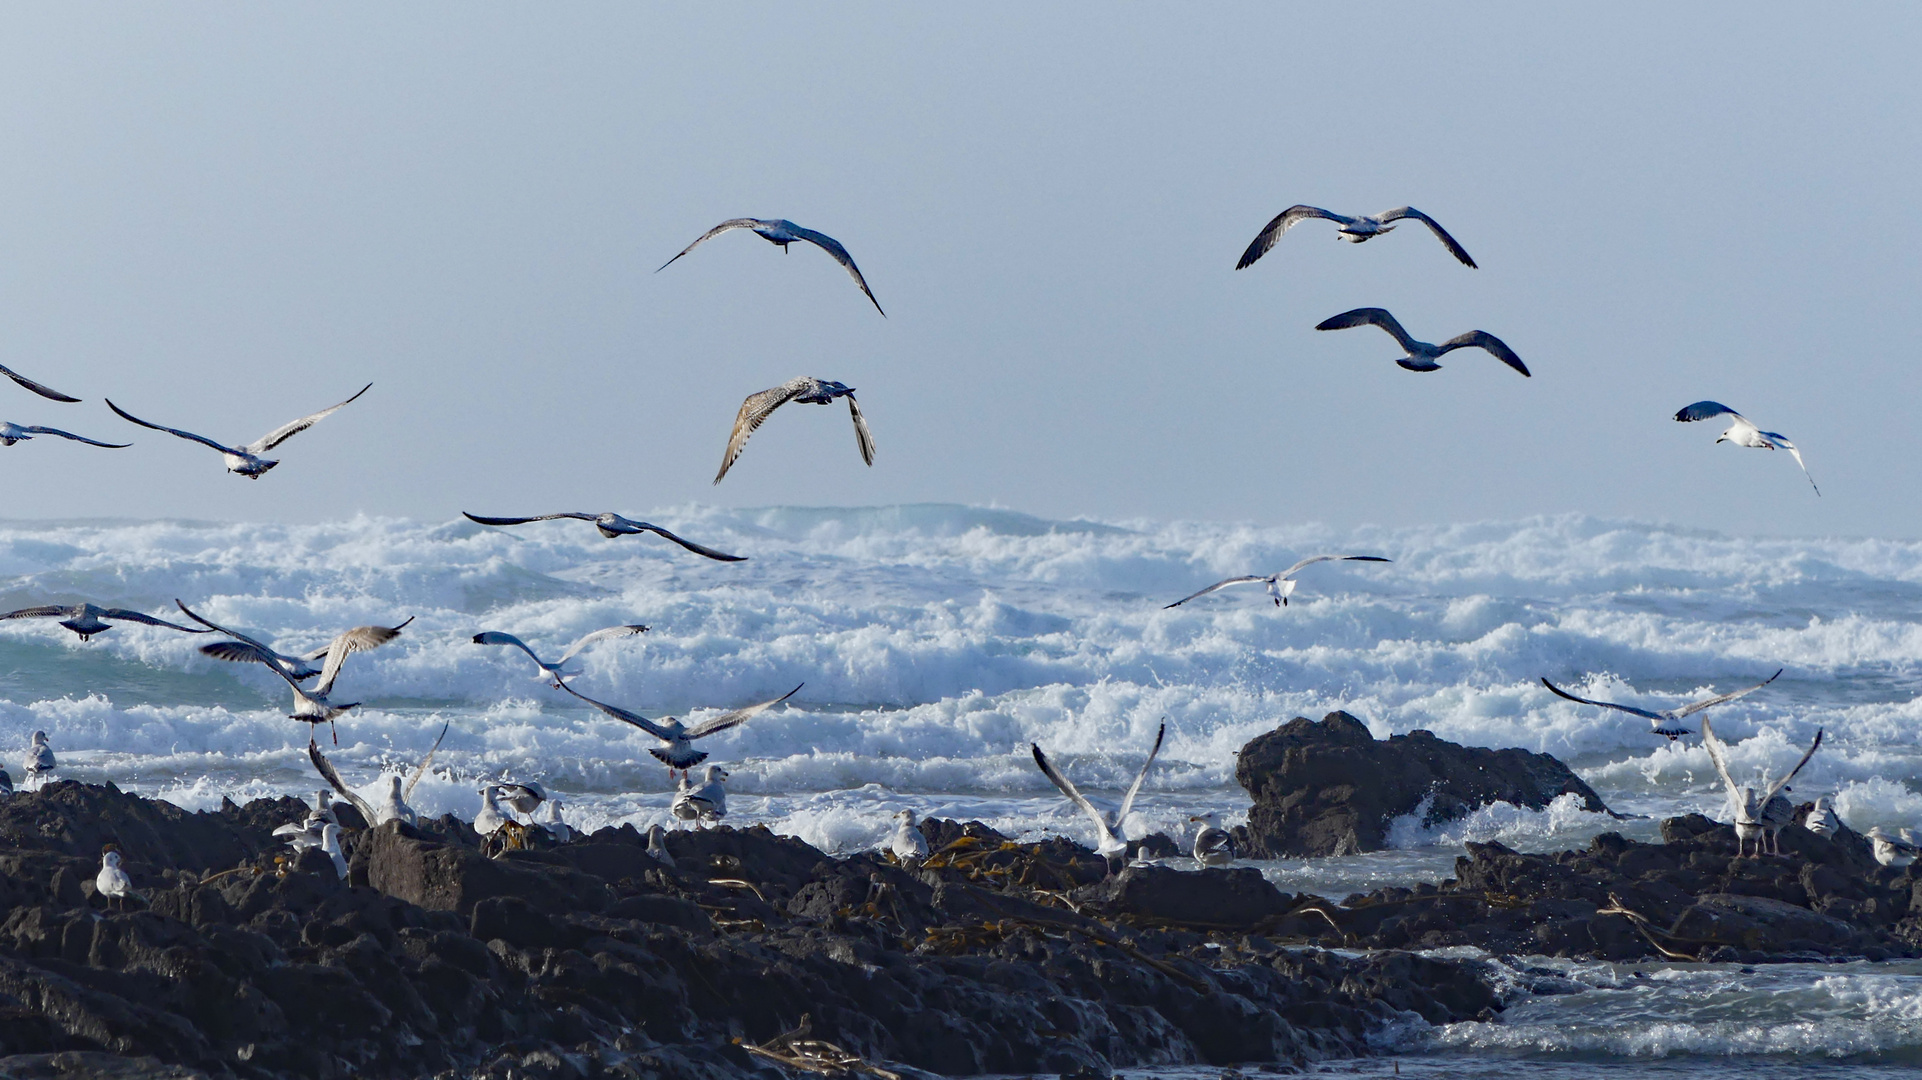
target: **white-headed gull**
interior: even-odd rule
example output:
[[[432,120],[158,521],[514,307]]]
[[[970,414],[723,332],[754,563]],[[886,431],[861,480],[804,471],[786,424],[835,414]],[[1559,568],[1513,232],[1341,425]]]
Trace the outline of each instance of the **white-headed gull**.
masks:
[[[919,861],[927,859],[930,849],[927,839],[916,824],[914,812],[904,809],[895,813],[896,828],[889,842],[889,850],[899,862]]]
[[[1389,312],[1381,308],[1370,307],[1354,309],[1331,317],[1316,325],[1318,331],[1337,330],[1367,325],[1377,326],[1393,336],[1406,353],[1394,362],[1410,371],[1429,372],[1440,370],[1439,358],[1453,350],[1470,347],[1483,349],[1527,378],[1531,374],[1522,360],[1499,338],[1478,329],[1466,332],[1437,345],[1413,339]]]
[[[280,461],[262,456],[292,436],[309,428],[322,419],[357,399],[372,386],[370,382],[353,396],[333,406],[285,424],[251,443],[237,446],[228,446],[201,435],[145,421],[129,414],[108,399],[108,406],[122,418],[141,426],[169,433],[186,440],[198,442],[222,453],[228,472],[256,480],[275,467]]]
[[[0,620],[32,618],[60,618],[59,625],[75,633],[84,641],[112,629],[110,621],[130,622],[173,629],[189,633],[203,634],[212,631],[178,625],[132,610],[113,608],[101,608],[88,602],[75,605],[45,605],[20,609],[0,614]]]
[[[709,753],[693,748],[692,742],[738,725],[799,692],[804,683],[778,697],[729,712],[689,727],[676,717],[650,720],[636,713],[587,697],[563,682],[561,688],[609,716],[634,726],[667,743],[667,747],[649,748],[648,752],[670,768],[670,778],[678,770],[685,780],[686,771],[707,758]]]
[[[594,631],[578,639],[556,660],[551,663],[543,660],[517,636],[503,632],[485,631],[474,636],[472,640],[475,644],[508,646],[518,648],[534,661],[538,669],[536,678],[549,679],[556,688],[560,687],[563,676],[570,676],[579,672],[565,668],[568,662],[594,644],[611,638],[632,636],[645,632],[650,628],[639,623],[609,627]]]
[[[1222,866],[1233,862],[1235,858],[1231,833],[1221,827],[1218,815],[1212,811],[1204,814],[1190,817],[1191,822],[1200,823],[1192,848],[1192,857],[1202,867]]]
[[[735,229],[750,229],[765,239],[781,247],[785,254],[789,244],[803,241],[814,244],[828,253],[845,268],[858,286],[880,313],[885,315],[851,256],[839,242],[822,233],[802,227],[783,219],[736,218],[725,221],[711,229],[657,269],[657,273],[711,238]]]
[[[669,868],[675,867],[676,861],[666,847],[664,839],[666,832],[659,824],[651,825],[647,832],[647,854],[663,865]]]
[[[473,821],[473,827],[484,841],[504,826],[509,819],[500,806],[498,800],[498,788],[493,785],[487,785],[481,789],[482,804]]]
[[[1674,419],[1679,422],[1692,422],[1713,419],[1724,414],[1732,418],[1730,425],[1721,434],[1715,442],[1728,441],[1740,447],[1772,450],[1785,449],[1792,455],[1819,497],[1819,487],[1815,484],[1797,447],[1781,433],[1763,431],[1752,422],[1727,406],[1714,401],[1704,400],[1687,405],[1675,414]]]
[[[1351,217],[1310,206],[1297,204],[1282,212],[1266,225],[1244,252],[1236,266],[1237,271],[1253,264],[1269,251],[1286,231],[1303,220],[1318,219],[1337,222],[1337,238],[1354,243],[1361,243],[1396,228],[1390,223],[1406,218],[1422,221],[1461,263],[1473,269],[1477,265],[1464,249],[1436,221],[1412,207],[1401,207],[1377,214]]]
[[[1842,826],[1841,820],[1833,807],[1833,799],[1828,796],[1821,796],[1815,802],[1805,821],[1805,829],[1819,836],[1828,837],[1839,832]]]
[[[128,899],[137,895],[133,891],[130,877],[122,868],[122,858],[120,852],[111,848],[103,852],[101,869],[98,873],[95,882],[97,892],[115,906],[123,908]]]
[[[1295,575],[1308,566],[1327,561],[1366,561],[1391,562],[1388,558],[1363,555],[1318,555],[1301,560],[1286,570],[1272,575],[1245,575],[1222,580],[1163,607],[1172,608],[1223,588],[1241,584],[1266,583],[1268,592],[1276,606],[1285,606],[1296,587]]]
[[[352,654],[377,648],[397,638],[412,617],[397,626],[361,626],[345,631],[334,638],[327,648],[319,680],[312,689],[302,688],[300,679],[282,662],[279,654],[259,641],[206,619],[176,600],[180,610],[194,620],[235,640],[245,647],[212,654],[220,659],[239,662],[246,661],[261,663],[288,683],[294,694],[294,710],[289,717],[312,724],[331,723],[339,716],[358,706],[359,702],[333,703],[330,696],[345,661]]]
[[[670,805],[670,811],[677,820],[696,822],[700,824],[716,824],[727,815],[725,784],[729,772],[718,765],[710,764],[705,769],[703,782],[697,786],[691,786],[684,772],[681,778],[679,788]]]
[[[1908,840],[1906,828],[1902,831],[1905,835],[1901,837],[1891,835],[1879,825],[1870,830],[1866,837],[1872,842],[1872,853],[1877,863],[1885,867],[1900,868],[1908,866],[1916,860],[1918,854],[1922,854],[1922,850]]]
[[[1753,788],[1738,785],[1727,768],[1720,741],[1714,736],[1709,718],[1705,716],[1701,725],[1704,744],[1736,810],[1734,826],[1738,840],[1738,858],[1746,856],[1746,844],[1752,840],[1757,846],[1756,854],[1779,854],[1779,837],[1775,850],[1765,852],[1763,848],[1764,837],[1779,833],[1781,826],[1775,819],[1778,815],[1767,813],[1769,802],[1779,798],[1791,780],[1807,763],[1822,743],[1823,732],[1820,728],[1811,746],[1791,770],[1760,793]]]
[[[492,517],[477,515],[463,511],[464,516],[477,523],[492,526],[509,526],[552,520],[581,520],[594,523],[601,534],[607,538],[645,533],[656,534],[696,554],[720,561],[745,561],[746,557],[728,554],[684,539],[665,529],[650,523],[630,519],[614,513],[567,512],[523,517]]]
[[[741,405],[731,431],[722,463],[713,483],[718,484],[741,454],[749,437],[777,408],[789,402],[828,405],[838,398],[846,397],[857,439],[857,447],[865,464],[872,467],[875,449],[871,434],[854,396],[855,389],[838,382],[803,376],[780,385],[748,396]]]
[[[1106,860],[1111,873],[1115,871],[1126,853],[1127,845],[1123,832],[1125,822],[1134,801],[1159,752],[1165,733],[1165,722],[1158,729],[1156,738],[1147,759],[1112,816],[1106,814],[1078,791],[1071,781],[1056,770],[1037,743],[1032,746],[1032,755],[1039,769],[1070,801],[1087,815],[1096,827],[1096,852]]]
[[[1732,692],[1703,699],[1675,709],[1652,711],[1628,705],[1579,697],[1560,688],[1544,677],[1541,681],[1549,690],[1562,698],[1582,704],[1612,709],[1647,719],[1653,724],[1653,734],[1663,736],[1672,741],[1693,733],[1679,724],[1683,718],[1710,707],[1738,699],[1771,684],[1784,670],[1779,668],[1776,673],[1759,683]]]
[[[23,762],[27,783],[33,784],[41,781],[44,777],[57,769],[57,760],[50,746],[47,732],[37,729],[31,736],[31,742]]]

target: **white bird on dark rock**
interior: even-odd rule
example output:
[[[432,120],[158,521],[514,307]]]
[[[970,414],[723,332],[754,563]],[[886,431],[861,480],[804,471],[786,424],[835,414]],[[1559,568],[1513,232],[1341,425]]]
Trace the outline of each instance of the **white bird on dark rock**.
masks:
[[[1200,824],[1192,849],[1193,858],[1202,867],[1224,866],[1233,862],[1235,858],[1231,833],[1222,828],[1217,813],[1210,812],[1202,815],[1192,816],[1189,820]]]
[[[1468,254],[1436,221],[1412,207],[1401,207],[1377,214],[1351,217],[1310,206],[1298,204],[1282,212],[1266,225],[1244,252],[1236,266],[1237,271],[1253,264],[1269,251],[1286,231],[1300,222],[1313,219],[1333,221],[1338,225],[1338,239],[1359,244],[1396,228],[1391,223],[1405,218],[1422,221],[1461,263],[1473,269],[1477,265]]]
[[[482,804],[473,821],[473,827],[483,840],[489,838],[505,824],[508,819],[498,802],[498,788],[489,784],[481,789]]]
[[[1709,697],[1675,709],[1652,711],[1628,705],[1579,697],[1561,689],[1544,677],[1541,681],[1545,687],[1564,699],[1583,704],[1617,710],[1650,720],[1653,725],[1653,734],[1663,736],[1672,741],[1693,733],[1679,724],[1683,718],[1710,707],[1738,699],[1770,684],[1781,674],[1783,669],[1779,669],[1773,675],[1757,684],[1725,694]]]
[[[317,794],[315,808],[309,810],[303,822],[285,824],[274,829],[272,835],[283,840],[297,852],[307,848],[320,846],[323,840],[322,831],[327,824],[338,824],[338,818],[332,808],[331,792],[322,788]]]
[[[732,711],[702,722],[690,728],[677,718],[668,717],[655,721],[621,708],[587,697],[563,682],[561,688],[609,716],[634,726],[667,743],[666,747],[650,748],[648,752],[670,768],[670,778],[677,770],[685,777],[687,771],[707,758],[709,753],[694,749],[692,742],[734,727],[798,693],[803,684],[776,698]]]
[[[558,843],[567,844],[574,838],[574,830],[563,819],[561,801],[550,797],[542,801],[538,812],[535,816],[535,822],[543,828]]]
[[[397,638],[404,627],[413,621],[412,617],[397,626],[360,626],[344,632],[334,638],[327,648],[319,680],[312,689],[302,688],[300,679],[282,661],[281,655],[255,639],[211,622],[175,600],[180,610],[194,620],[235,640],[242,647],[211,654],[222,660],[259,662],[281,677],[293,689],[294,709],[289,718],[314,724],[331,723],[339,716],[358,706],[359,702],[336,704],[329,698],[347,656],[379,647]]]
[[[418,826],[418,814],[406,801],[403,790],[404,782],[403,777],[397,773],[389,776],[389,789],[381,801],[375,807],[375,820],[370,824],[379,825],[391,821],[399,821],[411,826]]]
[[[1676,413],[1674,419],[1679,422],[1692,422],[1712,419],[1725,414],[1733,419],[1730,426],[1721,433],[1716,442],[1728,441],[1741,447],[1771,450],[1782,449],[1788,450],[1819,497],[1819,490],[1808,471],[1799,450],[1793,443],[1780,433],[1764,431],[1732,409],[1717,402],[1704,400],[1686,406]]]
[[[28,379],[5,367],[0,365],[0,373],[24,388],[41,396],[56,401],[66,403],[78,403],[81,399],[63,394],[35,381]]]
[[[905,862],[926,860],[930,849],[926,837],[916,825],[914,812],[904,809],[894,815],[897,823],[895,831],[890,840],[889,849],[896,859]]]
[[[1354,309],[1331,317],[1316,325],[1318,331],[1338,330],[1366,325],[1377,326],[1393,336],[1406,353],[1394,362],[1410,371],[1425,372],[1440,370],[1439,357],[1457,349],[1473,347],[1483,349],[1526,377],[1531,375],[1522,359],[1500,339],[1479,329],[1466,332],[1438,345],[1416,340],[1404,330],[1397,320],[1385,309],[1370,307]]]
[[[724,783],[730,774],[720,766],[711,764],[705,768],[703,784],[691,787],[684,772],[681,778],[680,787],[670,805],[670,811],[679,820],[710,824],[718,823],[727,813]]]
[[[1266,583],[1268,592],[1276,606],[1285,606],[1296,587],[1295,575],[1308,566],[1327,561],[1360,561],[1391,562],[1388,558],[1363,555],[1320,555],[1301,560],[1286,570],[1273,575],[1246,575],[1223,580],[1167,605],[1164,609],[1178,606],[1199,597],[1230,586],[1241,584]]]
[[[1116,871],[1127,850],[1123,827],[1137,795],[1157,756],[1165,734],[1165,722],[1158,729],[1156,738],[1146,761],[1111,818],[1078,791],[1071,781],[1056,770],[1037,743],[1032,746],[1032,755],[1039,769],[1070,801],[1087,815],[1096,827],[1096,850],[1108,863],[1110,872]]]
[[[56,770],[57,762],[48,740],[46,731],[36,730],[31,737],[31,743],[24,760],[25,775],[29,785],[36,785],[42,781],[44,777]]]
[[[340,879],[348,877],[349,867],[341,846],[341,829],[338,824],[326,823],[322,829],[321,850],[329,856]]]
[[[117,907],[124,907],[127,900],[136,896],[133,890],[130,877],[122,868],[122,858],[120,852],[109,847],[102,855],[102,866],[96,877],[96,891]]]
[[[498,800],[511,808],[519,814],[531,816],[548,797],[543,786],[536,781],[514,782],[504,781],[496,785]]]
[[[550,679],[554,688],[560,688],[562,677],[578,674],[578,669],[567,669],[568,662],[597,642],[617,637],[627,637],[646,632],[650,628],[637,623],[610,627],[594,631],[575,641],[557,660],[550,663],[541,659],[532,649],[516,636],[505,632],[487,631],[477,634],[472,639],[475,644],[502,645],[518,648],[534,661],[538,669],[536,678]]]
[[[1833,802],[1830,796],[1822,796],[1817,799],[1805,821],[1805,828],[1816,835],[1826,837],[1832,836],[1839,832],[1842,826],[1842,822],[1833,807]]]
[[[1890,835],[1880,826],[1876,826],[1866,835],[1871,842],[1873,855],[1878,864],[1886,867],[1897,868],[1906,867],[1913,863],[1922,850],[1906,839]]]
[[[1753,840],[1757,846],[1756,854],[1779,854],[1779,832],[1784,822],[1777,824],[1781,814],[1768,812],[1770,801],[1779,798],[1792,779],[1807,763],[1822,743],[1823,732],[1820,728],[1811,746],[1791,770],[1759,794],[1753,787],[1738,786],[1727,768],[1720,741],[1713,734],[1709,718],[1705,716],[1701,724],[1703,742],[1735,808],[1736,813],[1734,825],[1738,841],[1738,858],[1746,856],[1746,844]],[[1765,836],[1778,840],[1774,850],[1765,852],[1762,847]]]
[[[44,605],[20,609],[0,614],[0,620],[35,618],[60,618],[59,625],[74,632],[84,641],[114,628],[109,621],[130,622],[167,628],[189,633],[202,634],[212,631],[177,625],[133,610],[113,608],[101,608],[88,602],[75,605]]]
[[[705,233],[657,269],[657,273],[708,240],[730,230],[746,228],[782,248],[785,253],[789,244],[802,241],[815,244],[840,263],[879,312],[885,315],[851,256],[839,242],[822,233],[802,227],[784,219],[737,218],[725,221]]]
[[[777,409],[788,402],[828,405],[838,398],[846,398],[857,438],[857,447],[865,464],[871,467],[875,456],[874,441],[854,395],[855,389],[839,382],[803,376],[749,396],[740,407],[729,438],[723,461],[713,483],[718,484],[741,454],[750,436]]]
[[[665,845],[665,831],[659,824],[649,826],[647,834],[647,854],[663,865],[669,868],[675,867],[676,861]]]
[[[611,512],[605,513],[569,512],[523,517],[486,517],[463,511],[464,516],[477,523],[492,526],[511,526],[535,522],[566,519],[592,522],[605,538],[651,533],[660,536],[696,554],[719,561],[745,561],[746,557],[728,554],[687,540],[657,525],[630,519]]]
[[[316,743],[310,739],[308,754],[318,773],[328,781],[334,791],[347,801],[370,827],[392,820],[399,820],[411,825],[418,825],[418,814],[407,802],[416,786],[427,771],[451,724],[447,720],[435,742],[403,786],[399,773],[391,776],[390,789],[379,807],[371,803],[346,783]],[[331,800],[324,789],[321,793],[323,807]]]
[[[262,456],[293,436],[309,428],[322,419],[355,400],[371,387],[370,383],[349,399],[323,410],[288,423],[251,443],[231,447],[201,435],[152,423],[132,416],[107,399],[107,403],[112,410],[123,418],[138,425],[172,434],[180,438],[201,443],[222,453],[228,472],[256,480],[275,467],[280,461]]]
[[[52,435],[103,448],[127,448],[133,444],[113,444],[88,438],[59,429],[35,425],[20,425],[10,422],[0,422],[0,445],[10,447],[19,442],[31,440],[35,435]]]

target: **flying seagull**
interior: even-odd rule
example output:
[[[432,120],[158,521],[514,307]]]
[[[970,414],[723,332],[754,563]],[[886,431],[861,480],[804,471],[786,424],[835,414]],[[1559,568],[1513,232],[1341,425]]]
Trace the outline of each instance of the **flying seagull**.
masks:
[[[745,561],[746,557],[728,554],[688,541],[661,527],[645,522],[633,520],[611,512],[598,514],[582,512],[559,513],[525,517],[486,517],[463,511],[465,517],[477,523],[492,526],[510,526],[549,520],[572,519],[593,522],[602,535],[607,538],[652,532],[698,555],[721,561]]]
[[[289,718],[316,724],[324,722],[332,724],[339,716],[358,706],[359,702],[336,704],[330,700],[330,694],[347,657],[354,653],[371,650],[397,638],[404,627],[413,621],[412,617],[397,626],[360,626],[341,633],[328,646],[319,680],[311,690],[302,688],[300,681],[280,660],[280,654],[254,639],[214,623],[189,609],[177,599],[181,611],[204,626],[233,638],[246,648],[231,650],[215,658],[237,662],[248,661],[261,663],[287,682],[294,694],[294,711]]]
[[[1711,400],[1704,400],[1689,405],[1676,412],[1674,419],[1679,422],[1691,422],[1711,419],[1723,415],[1732,417],[1731,425],[1717,438],[1716,442],[1728,441],[1742,447],[1772,450],[1785,449],[1792,455],[1819,496],[1819,488],[1812,479],[1797,447],[1780,433],[1763,431],[1743,416],[1727,406]]]
[[[26,378],[0,365],[0,373],[26,389],[51,400],[67,403],[78,403],[81,399],[63,394],[35,381]]]
[[[1737,699],[1769,685],[1781,674],[1783,669],[1779,669],[1776,673],[1759,683],[1730,693],[1714,696],[1671,710],[1651,711],[1629,705],[1583,698],[1562,690],[1544,677],[1540,680],[1552,692],[1565,699],[1583,704],[1617,710],[1650,720],[1654,726],[1652,733],[1674,741],[1693,732],[1678,725],[1684,717],[1716,705]]]
[[[734,229],[749,228],[765,239],[780,246],[785,254],[789,244],[800,241],[813,243],[828,253],[845,268],[858,286],[880,313],[885,315],[851,256],[839,242],[819,232],[804,228],[784,219],[769,220],[748,218],[735,218],[721,223],[698,238],[656,271],[658,272],[713,237]]]
[[[1097,837],[1096,850],[1107,862],[1111,873],[1118,869],[1117,865],[1126,853],[1127,845],[1122,833],[1124,824],[1134,801],[1159,751],[1165,732],[1164,722],[1158,729],[1156,739],[1148,757],[1111,818],[1080,793],[1068,779],[1056,770],[1037,743],[1032,746],[1032,755],[1039,769],[1072,803],[1080,808],[1094,823]]]
[[[872,466],[875,450],[870,432],[854,396],[855,389],[838,382],[809,377],[798,377],[778,386],[750,395],[741,405],[732,429],[722,464],[713,482],[718,484],[741,454],[749,437],[780,406],[790,402],[827,405],[841,397],[846,397],[857,438],[857,446],[865,464]]]
[[[142,420],[124,411],[108,399],[107,404],[119,416],[143,427],[166,432],[186,440],[199,442],[223,453],[227,471],[256,480],[276,466],[280,461],[260,456],[363,395],[372,386],[371,382],[353,396],[338,404],[288,423],[251,443],[236,447],[230,447],[203,436]]]
[[[20,425],[10,422],[0,422],[0,445],[10,447],[19,442],[31,440],[35,435],[55,435],[74,441],[105,448],[126,448],[133,444],[115,444],[103,442],[81,436],[59,429],[35,425]]]
[[[75,605],[45,605],[20,609],[0,614],[0,620],[49,617],[60,618],[60,625],[74,632],[84,641],[114,628],[106,620],[130,622],[169,628],[190,633],[207,633],[211,631],[178,625],[131,610],[112,608],[100,608],[88,602]]]
[[[648,626],[637,624],[609,627],[589,633],[573,643],[559,659],[551,663],[543,660],[517,636],[503,632],[487,631],[474,635],[473,643],[487,645],[504,645],[518,648],[536,663],[538,669],[536,677],[550,679],[554,688],[561,688],[562,676],[577,673],[565,669],[569,661],[597,642],[616,637],[631,636],[648,631]]]
[[[1721,742],[1714,736],[1708,717],[1702,723],[1703,742],[1736,810],[1735,829],[1738,841],[1738,858],[1745,856],[1747,842],[1756,841],[1758,856],[1765,853],[1780,854],[1778,833],[1793,813],[1792,805],[1786,818],[1778,812],[1771,812],[1770,804],[1778,800],[1786,804],[1780,793],[1787,789],[1789,782],[1807,763],[1822,743],[1823,732],[1820,728],[1811,746],[1792,769],[1759,795],[1754,788],[1738,786],[1729,772],[1723,756]],[[1773,852],[1763,852],[1763,841],[1765,834],[1777,840]]]
[[[668,717],[658,721],[652,721],[638,714],[584,696],[564,682],[559,682],[560,688],[614,718],[630,724],[667,743],[666,747],[649,749],[650,754],[669,766],[670,778],[677,769],[685,779],[687,771],[707,758],[709,753],[692,748],[692,741],[734,727],[798,693],[800,685],[780,697],[722,714],[690,728],[677,718]]]
[[[1373,215],[1350,217],[1314,207],[1298,204],[1284,211],[1265,226],[1245,251],[1236,266],[1237,270],[1250,266],[1268,252],[1286,231],[1299,222],[1310,219],[1321,219],[1337,222],[1339,239],[1355,243],[1361,243],[1395,228],[1391,223],[1403,219],[1414,219],[1423,222],[1461,263],[1471,268],[1477,265],[1468,254],[1436,221],[1414,208],[1405,206]]]
[[[1427,372],[1440,370],[1439,358],[1456,349],[1472,347],[1484,349],[1526,377],[1531,374],[1522,360],[1500,339],[1479,329],[1466,332],[1437,345],[1416,340],[1410,336],[1393,316],[1385,309],[1369,307],[1355,309],[1330,317],[1315,327],[1321,331],[1345,329],[1365,325],[1378,326],[1393,336],[1407,354],[1395,361],[1398,365],[1410,371]]]
[[[1267,590],[1277,606],[1286,606],[1297,584],[1294,577],[1298,572],[1313,564],[1329,561],[1367,561],[1388,562],[1393,561],[1383,557],[1360,555],[1319,555],[1301,560],[1286,570],[1273,575],[1249,575],[1230,578],[1216,583],[1165,606],[1163,610],[1175,607],[1201,596],[1229,586],[1262,582],[1267,584]]]

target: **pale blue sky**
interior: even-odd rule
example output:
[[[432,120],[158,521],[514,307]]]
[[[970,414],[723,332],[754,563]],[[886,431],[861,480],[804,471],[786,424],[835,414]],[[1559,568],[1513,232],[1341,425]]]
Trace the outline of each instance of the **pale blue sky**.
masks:
[[[1922,18],[1911,7],[1853,7],[1847,20],[1789,7],[1358,7],[913,6],[536,8],[464,5],[10,7],[0,42],[0,362],[89,400],[61,406],[0,385],[0,418],[137,441],[125,452],[42,442],[1,451],[7,517],[154,516],[305,520],[368,512],[434,520],[458,513],[770,504],[994,503],[1047,515],[1407,523],[1579,511],[1762,532],[1922,535],[1914,419],[1922,394],[1910,329],[1919,285]],[[856,385],[880,449],[874,469],[860,466],[844,411],[790,407],[763,427],[723,486],[708,486],[741,397],[801,373]],[[1483,267],[1465,270],[1417,225],[1355,248],[1310,222],[1249,271],[1231,267],[1258,228],[1295,201],[1366,213],[1410,202],[1444,222]],[[159,421],[243,441],[372,381],[367,397],[283,447],[285,465],[259,483],[225,475],[211,451],[122,423],[99,399]],[[1398,370],[1386,335],[1312,331],[1328,314],[1385,305],[1427,341],[1479,327],[1503,337],[1537,373],[1525,381],[1481,353],[1457,353],[1434,375]],[[710,225],[738,215],[786,217],[843,240],[891,317],[881,319],[825,255],[733,233],[656,275],[654,269]],[[1816,498],[1786,456],[1711,445],[1719,428],[1667,419],[1697,398],[1718,398],[1799,442],[1824,496]]]

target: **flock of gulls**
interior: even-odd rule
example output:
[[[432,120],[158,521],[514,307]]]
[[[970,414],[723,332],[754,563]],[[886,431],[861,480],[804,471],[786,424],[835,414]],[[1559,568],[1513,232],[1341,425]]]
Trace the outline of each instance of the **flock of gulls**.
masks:
[[[434,757],[431,749],[408,779],[393,774],[381,799],[368,801],[343,780],[314,737],[319,724],[334,725],[360,703],[334,699],[348,657],[392,642],[410,622],[353,627],[312,651],[292,654],[208,618],[176,599],[183,622],[90,603],[34,606],[0,614],[0,619],[52,618],[85,641],[123,621],[222,638],[200,648],[213,659],[263,665],[285,682],[293,694],[290,718],[310,725],[309,758],[329,786],[319,790],[306,818],[276,830],[293,848],[322,850],[343,877],[348,872],[336,797],[372,826],[390,821],[419,822],[407,800]],[[588,633],[550,662],[513,633],[487,629],[472,636],[475,644],[517,649],[533,662],[536,678],[659,741],[648,751],[665,765],[677,787],[669,807],[676,824],[709,825],[726,818],[726,768],[707,762],[697,782],[691,772],[710,756],[697,742],[740,725],[799,692],[737,708],[691,726],[676,717],[651,718],[583,694],[568,681],[580,672],[570,663],[590,647],[648,632],[644,624],[623,624]],[[521,846],[536,829],[556,843],[572,839],[560,805],[537,781],[502,781],[483,784],[473,827],[495,851]],[[747,396],[738,409],[714,483],[720,483],[741,457],[750,436],[780,407],[790,403],[828,405],[845,398],[863,463],[872,467],[876,447],[852,386],[805,375]],[[1761,790],[1736,784],[1726,766],[1722,749],[1704,716],[1700,733],[1735,808],[1739,853],[1779,854],[1778,833],[1793,820],[1793,807],[1781,793],[1821,745],[1821,732],[1796,767]],[[1438,221],[1406,205],[1374,215],[1349,216],[1296,204],[1272,219],[1246,248],[1234,269],[1248,268],[1268,254],[1290,228],[1310,219],[1335,222],[1337,238],[1357,245],[1392,231],[1401,220],[1419,221],[1466,268],[1478,264]],[[1404,353],[1395,362],[1409,371],[1436,372],[1444,355],[1463,348],[1482,349],[1523,376],[1531,373],[1519,355],[1495,335],[1475,329],[1437,344],[1416,340],[1387,309],[1366,306],[1332,316],[1315,327],[1323,331],[1374,325],[1393,337]],[[1128,859],[1127,820],[1162,746],[1164,721],[1137,776],[1116,805],[1090,799],[1034,744],[1035,765],[1093,825],[1096,851],[1115,869]],[[341,402],[282,425],[252,442],[234,445],[137,417],[108,399],[108,409],[127,423],[207,446],[221,454],[227,471],[257,481],[280,463],[266,454],[366,394],[371,382]],[[802,241],[832,256],[883,318],[885,313],[847,248],[832,237],[783,219],[734,218],[718,224],[662,265],[662,270],[724,232],[747,229],[783,249]],[[591,522],[605,538],[654,533],[698,556],[729,563],[745,559],[678,536],[665,528],[614,513],[566,512],[524,516],[465,515],[482,526],[511,527],[560,519]],[[1795,443],[1713,400],[1682,407],[1673,418],[1683,423],[1729,417],[1730,424],[1717,440],[1748,448],[1788,451],[1809,476]],[[1330,561],[1389,562],[1377,555],[1326,554],[1309,557],[1278,573],[1231,576],[1165,606],[1173,608],[1234,585],[1263,584],[1276,607],[1286,607],[1305,568]],[[1649,718],[1655,734],[1674,740],[1693,733],[1679,725],[1683,718],[1766,687],[1773,677],[1759,684],[1662,712],[1579,697],[1543,679],[1549,690],[1568,700]],[[1202,866],[1222,866],[1236,857],[1231,837],[1213,813],[1193,816],[1192,858]],[[134,444],[103,441],[54,427],[0,422],[0,444],[11,446],[45,434],[100,448],[125,449]],[[903,862],[926,858],[929,847],[910,810],[901,810],[886,849]],[[1901,867],[1922,854],[1922,837],[1871,832],[1878,861]],[[108,850],[96,884],[102,895],[119,902],[134,894],[117,850]],[[42,783],[57,767],[46,733],[36,731],[24,765],[29,784]],[[0,373],[45,400],[69,404],[81,401],[1,366]],[[1805,824],[1818,834],[1841,827],[1829,798],[1822,798]],[[649,830],[649,853],[671,864],[660,825]],[[0,794],[12,792],[12,778],[0,768]]]

